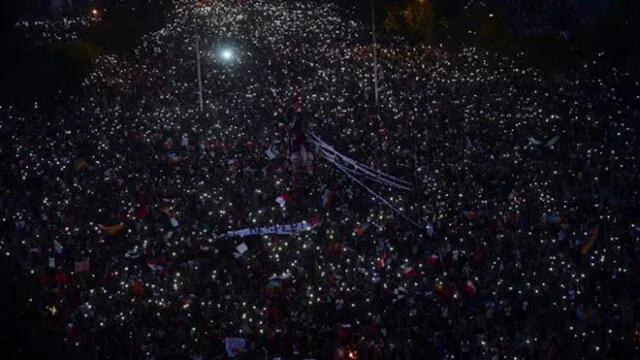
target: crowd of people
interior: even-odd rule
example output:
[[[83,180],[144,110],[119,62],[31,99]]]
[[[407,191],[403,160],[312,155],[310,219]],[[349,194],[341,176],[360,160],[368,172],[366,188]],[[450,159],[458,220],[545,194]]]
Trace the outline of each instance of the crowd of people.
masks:
[[[165,28],[145,36],[131,57],[101,56],[84,85],[84,94],[59,105],[57,112],[23,111],[1,104],[0,207],[3,233],[2,254],[26,275],[32,295],[28,303],[43,313],[44,325],[59,333],[70,353],[84,359],[209,359],[227,357],[254,359],[592,359],[628,357],[640,347],[639,309],[640,241],[637,113],[615,88],[627,74],[613,69],[604,74],[586,63],[583,70],[547,81],[537,71],[470,47],[456,53],[388,38],[378,46],[378,105],[374,96],[370,34],[363,25],[344,17],[336,6],[307,2],[248,0],[191,4],[177,2]],[[291,171],[291,124],[302,117],[308,130],[346,156],[413,184],[409,192],[351,177],[318,153],[311,169],[301,174]],[[260,234],[261,227],[308,223],[291,234]],[[204,110],[198,110],[196,35],[200,52]],[[249,228],[259,234],[235,238],[233,231]]]

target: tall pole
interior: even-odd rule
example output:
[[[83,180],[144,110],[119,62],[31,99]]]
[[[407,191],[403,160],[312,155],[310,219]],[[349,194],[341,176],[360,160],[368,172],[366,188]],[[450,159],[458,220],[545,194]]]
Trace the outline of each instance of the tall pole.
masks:
[[[202,77],[200,56],[199,45],[198,22],[198,15],[195,3],[194,1],[193,15],[194,14],[195,41],[195,45],[197,68],[198,85],[199,93],[199,104],[200,112],[202,113],[204,108],[203,107],[203,94]]]
[[[199,91],[199,104],[200,112],[203,112],[203,93],[202,80],[201,65],[199,47],[199,39],[197,33],[196,34],[196,45],[195,50],[196,48],[197,70],[198,81]]]
[[[378,91],[378,77],[377,54],[377,50],[376,35],[375,22],[376,24],[375,15],[374,0],[371,0],[372,25],[372,30],[373,52],[373,66],[374,84],[374,88],[375,104],[377,108],[379,96]]]

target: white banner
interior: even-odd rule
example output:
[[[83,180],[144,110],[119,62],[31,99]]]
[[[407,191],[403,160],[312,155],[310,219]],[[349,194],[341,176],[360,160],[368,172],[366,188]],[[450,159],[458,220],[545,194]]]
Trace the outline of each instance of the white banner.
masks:
[[[223,234],[218,235],[219,238],[230,237],[242,237],[247,236],[268,234],[283,235],[291,235],[300,232],[310,230],[315,226],[306,222],[294,224],[278,225],[266,227],[256,228],[249,228],[238,230],[233,231],[229,231]]]

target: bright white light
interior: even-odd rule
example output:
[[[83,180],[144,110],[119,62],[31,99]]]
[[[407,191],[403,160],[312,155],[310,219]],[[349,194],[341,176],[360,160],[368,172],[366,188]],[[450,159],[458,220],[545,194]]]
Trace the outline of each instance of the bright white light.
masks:
[[[233,57],[233,53],[231,50],[227,49],[226,49],[221,52],[221,58],[226,61],[228,61],[232,59]]]

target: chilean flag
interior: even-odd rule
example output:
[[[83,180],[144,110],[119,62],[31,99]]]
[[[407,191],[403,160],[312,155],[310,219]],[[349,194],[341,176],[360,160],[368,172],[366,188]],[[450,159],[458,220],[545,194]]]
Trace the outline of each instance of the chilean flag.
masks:
[[[412,277],[416,275],[416,270],[411,266],[407,264],[403,264],[401,268],[402,268],[402,272],[405,277]]]
[[[288,195],[283,193],[278,196],[275,201],[279,204],[282,209],[284,209],[286,205],[286,204],[291,198],[292,197]]]
[[[149,213],[147,206],[140,206],[140,207],[136,209],[134,213],[136,217],[140,219],[144,219]]]
[[[435,287],[435,290],[442,295],[448,297],[450,294],[448,290],[445,288],[443,283],[437,283]]]
[[[386,265],[386,253],[384,252],[382,253],[381,253],[379,257],[376,261],[376,267],[379,269],[381,269],[385,267]]]
[[[475,295],[477,291],[476,288],[476,287],[472,281],[470,280],[469,279],[466,283],[464,290],[467,293],[471,295]]]
[[[426,258],[426,262],[429,264],[437,264],[439,261],[440,260],[438,255],[434,254],[432,254]]]

